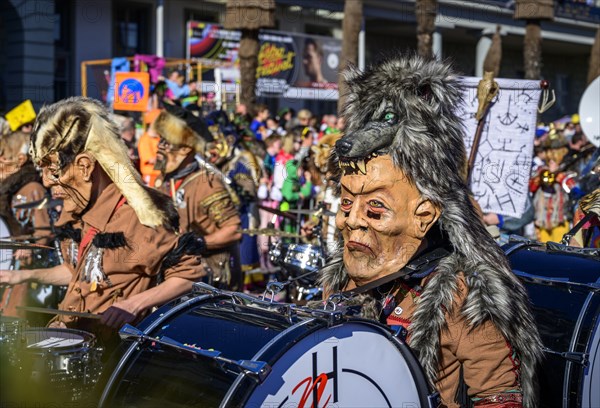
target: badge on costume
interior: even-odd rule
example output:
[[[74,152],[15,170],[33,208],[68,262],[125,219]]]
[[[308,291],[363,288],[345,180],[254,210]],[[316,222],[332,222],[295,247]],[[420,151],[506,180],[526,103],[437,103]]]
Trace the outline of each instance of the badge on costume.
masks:
[[[181,189],[177,191],[176,196],[176,200],[175,200],[177,207],[182,209],[186,208],[187,205],[184,199],[185,191],[184,189]]]
[[[96,246],[92,246],[86,258],[82,280],[90,284],[90,292],[94,292],[98,290],[98,285],[103,282],[106,282],[108,286],[113,286],[109,279],[104,273],[102,268],[103,248],[97,248]]]

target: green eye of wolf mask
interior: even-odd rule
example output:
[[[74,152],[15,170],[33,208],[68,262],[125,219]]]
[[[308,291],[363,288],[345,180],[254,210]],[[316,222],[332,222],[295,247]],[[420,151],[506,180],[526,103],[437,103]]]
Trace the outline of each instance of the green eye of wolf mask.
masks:
[[[386,112],[383,119],[386,122],[392,124],[396,122],[397,117],[395,113],[391,112]]]

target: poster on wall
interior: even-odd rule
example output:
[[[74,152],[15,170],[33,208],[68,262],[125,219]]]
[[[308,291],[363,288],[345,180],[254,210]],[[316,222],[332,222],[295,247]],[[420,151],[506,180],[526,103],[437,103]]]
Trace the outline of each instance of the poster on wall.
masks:
[[[257,93],[264,96],[311,97],[325,96],[324,100],[337,98],[337,77],[341,51],[341,40],[330,37],[278,31],[262,30],[259,35],[260,46],[258,58],[257,79]],[[187,57],[200,60],[204,67],[237,67],[239,46],[241,35],[239,31],[226,30],[217,24],[189,21],[187,29],[188,36]],[[210,81],[211,72],[204,79]]]
[[[486,117],[471,177],[471,191],[485,213],[491,212],[514,217],[521,217],[526,209],[529,181],[532,163],[533,147],[537,115],[537,109],[541,93],[538,81],[495,78],[501,90],[492,104]],[[462,118],[465,130],[465,143],[468,156],[472,148],[477,126],[475,115],[478,108],[477,87],[481,78],[463,77],[461,81],[463,86],[463,104],[458,107],[458,115]]]

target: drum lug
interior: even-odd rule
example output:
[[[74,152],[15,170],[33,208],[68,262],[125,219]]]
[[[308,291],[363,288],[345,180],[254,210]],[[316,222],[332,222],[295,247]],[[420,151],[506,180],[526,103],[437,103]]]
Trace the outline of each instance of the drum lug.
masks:
[[[406,342],[406,340],[408,333],[407,329],[400,325],[393,325],[395,326],[391,326],[391,328],[394,332],[394,337],[396,337],[400,339],[404,342]]]
[[[429,408],[436,408],[440,406],[441,402],[439,392],[435,392],[427,396],[428,404],[429,404]]]

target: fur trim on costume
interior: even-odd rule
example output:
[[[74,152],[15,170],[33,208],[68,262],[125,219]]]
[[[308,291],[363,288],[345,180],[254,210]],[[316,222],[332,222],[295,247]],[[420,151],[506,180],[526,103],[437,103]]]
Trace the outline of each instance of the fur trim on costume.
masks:
[[[194,233],[190,232],[184,234],[179,237],[177,245],[163,260],[160,268],[159,277],[161,281],[165,271],[170,268],[179,263],[180,259],[185,255],[192,255],[201,256],[205,248],[204,240],[198,240]]]
[[[204,139],[189,126],[187,124],[184,120],[163,110],[152,125],[157,133],[171,144],[177,146],[188,146],[193,148],[196,152],[203,153],[205,150],[206,143]]]
[[[525,288],[513,273],[503,252],[487,232],[470,199],[463,175],[466,162],[462,123],[455,111],[461,102],[460,83],[448,64],[435,61],[428,61],[416,56],[396,56],[370,67],[363,73],[351,67],[344,74],[350,90],[343,113],[346,122],[345,135],[336,145],[335,153],[331,158],[333,164],[337,164],[338,160],[355,161],[354,165],[346,170],[357,170],[356,161],[368,159],[373,154],[390,154],[395,165],[405,173],[423,195],[442,209],[439,223],[454,248],[454,253],[441,261],[422,294],[413,318],[410,346],[419,352],[419,358],[431,384],[435,384],[438,372],[440,334],[446,324],[442,307],[451,307],[458,272],[464,272],[469,293],[461,311],[473,328],[490,319],[518,352],[522,361],[521,376],[525,407],[535,407],[537,396],[536,369],[542,356],[541,341],[529,307],[529,300]],[[321,281],[326,288],[339,289],[347,278],[340,252],[323,271]]]
[[[56,238],[60,241],[67,239],[71,239],[77,243],[81,242],[81,229],[75,229],[70,222],[65,225],[61,227],[55,227],[55,234]]]
[[[110,117],[108,110],[99,102],[90,98],[72,97],[43,108],[37,118],[32,135],[30,153],[35,163],[40,164],[50,153],[58,153],[61,169],[73,161],[77,155],[87,151],[94,157],[126,198],[128,203],[134,210],[140,222],[144,225],[154,228],[168,223],[167,215],[164,210],[156,206],[141,178],[128,156],[127,150],[116,125]]]
[[[92,243],[95,247],[99,248],[112,249],[126,247],[128,246],[127,240],[122,232],[118,232],[116,233],[99,233],[94,236]]]

